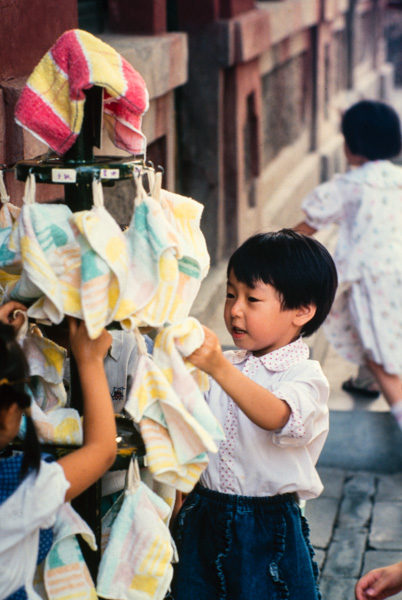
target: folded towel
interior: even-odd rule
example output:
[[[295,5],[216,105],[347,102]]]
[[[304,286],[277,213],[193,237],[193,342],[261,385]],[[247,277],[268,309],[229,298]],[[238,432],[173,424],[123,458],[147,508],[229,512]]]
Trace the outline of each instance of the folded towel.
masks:
[[[112,140],[116,146],[134,154],[144,154],[146,147],[146,140],[141,131],[142,116],[147,111],[149,104],[148,92],[143,78],[129,63],[110,46],[86,31],[76,29],[67,31],[60,37],[35,68],[24,87],[16,107],[15,116],[17,123],[29,131],[59,154],[64,154],[74,143],[82,127],[85,99],[84,91],[95,85],[104,88],[104,102],[103,106],[105,123]]]

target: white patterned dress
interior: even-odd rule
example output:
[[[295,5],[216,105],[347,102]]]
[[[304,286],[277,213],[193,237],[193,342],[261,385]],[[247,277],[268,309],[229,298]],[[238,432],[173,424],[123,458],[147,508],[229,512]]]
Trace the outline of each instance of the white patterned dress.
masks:
[[[346,359],[357,364],[364,364],[366,357],[381,365],[390,374],[402,373],[402,169],[387,160],[369,162],[317,187],[303,200],[302,207],[306,214],[306,222],[316,229],[322,229],[333,223],[339,224],[339,236],[334,258],[337,268],[339,280],[338,294],[324,327],[327,337],[339,354]]]

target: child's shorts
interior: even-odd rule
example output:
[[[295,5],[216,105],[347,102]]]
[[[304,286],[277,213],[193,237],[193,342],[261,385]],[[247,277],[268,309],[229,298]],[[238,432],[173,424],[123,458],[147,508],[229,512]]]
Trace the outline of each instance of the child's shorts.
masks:
[[[187,498],[177,517],[173,532],[179,556],[175,569],[170,598],[176,600],[260,600],[264,598],[271,600],[320,600],[321,596],[318,587],[318,568],[313,560],[314,552],[310,543],[307,521],[302,516],[294,495],[288,494],[271,497],[252,497],[224,494],[206,489],[198,484]]]

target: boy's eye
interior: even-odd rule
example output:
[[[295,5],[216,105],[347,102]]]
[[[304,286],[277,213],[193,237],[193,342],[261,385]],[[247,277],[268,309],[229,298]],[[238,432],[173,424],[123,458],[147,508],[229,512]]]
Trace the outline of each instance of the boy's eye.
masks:
[[[259,300],[257,298],[253,297],[250,297],[248,298],[249,302],[258,302]]]
[[[226,292],[226,297],[227,299],[231,299],[234,298],[234,294],[230,292]]]

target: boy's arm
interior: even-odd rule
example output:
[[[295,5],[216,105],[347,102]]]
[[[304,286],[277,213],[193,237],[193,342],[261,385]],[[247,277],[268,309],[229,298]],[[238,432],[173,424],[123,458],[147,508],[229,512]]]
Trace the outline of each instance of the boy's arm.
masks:
[[[205,339],[203,345],[187,358],[193,364],[213,377],[222,388],[233,400],[252,422],[264,429],[273,431],[281,429],[285,426],[289,419],[291,410],[287,403],[244,375],[231,363],[223,355],[218,339],[212,331],[204,327]]]

